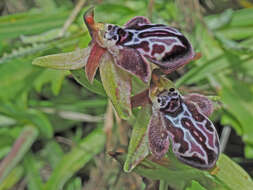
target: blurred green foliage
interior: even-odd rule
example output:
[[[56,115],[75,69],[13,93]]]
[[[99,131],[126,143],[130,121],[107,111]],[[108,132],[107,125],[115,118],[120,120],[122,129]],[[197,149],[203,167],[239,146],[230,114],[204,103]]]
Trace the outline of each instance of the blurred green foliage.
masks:
[[[37,57],[51,54],[69,52],[79,48],[85,48],[91,39],[83,23],[82,15],[90,5],[87,1],[75,20],[68,29],[63,37],[59,38],[58,34],[74,7],[71,0],[37,0],[29,3],[24,0],[19,1],[1,1],[0,6],[8,6],[10,10],[16,8],[20,13],[11,14],[0,17],[0,159],[4,158],[15,147],[15,143],[22,139],[23,146],[10,157],[10,164],[0,169],[0,190],[14,188],[15,184],[21,184],[25,179],[28,189],[58,189],[77,190],[82,189],[82,179],[75,174],[81,170],[90,170],[96,164],[92,158],[97,154],[104,151],[105,135],[102,130],[103,121],[95,117],[93,122],[75,116],[85,114],[96,116],[103,116],[106,111],[107,100],[99,80],[95,86],[87,86],[87,81],[78,81],[88,88],[86,89],[74,82],[71,72],[40,68],[30,63]],[[183,0],[174,1],[158,0],[153,3],[147,1],[121,0],[96,1],[96,20],[108,23],[115,23],[121,25],[131,18],[137,15],[150,16],[153,23],[163,23],[179,27],[189,37],[196,51],[202,52],[202,58],[189,64],[181,73],[185,73],[176,82],[177,86],[193,91],[206,92],[207,95],[220,95],[221,108],[213,114],[213,119],[222,124],[232,126],[245,144],[245,157],[253,160],[253,129],[252,125],[253,108],[253,8],[242,8],[238,10],[224,9],[218,14],[200,14],[199,9],[190,9],[190,13],[186,11],[182,5]],[[206,189],[193,181],[191,186],[186,189]],[[81,71],[72,71],[75,77],[83,75]],[[114,188],[113,182],[108,182],[110,190]],[[66,117],[67,112],[73,117]],[[37,142],[41,147],[35,148]],[[76,80],[83,80],[83,76]],[[143,184],[138,187],[145,188]],[[27,135],[27,130],[32,132]],[[59,140],[58,136],[64,136]],[[23,2],[23,6],[18,5]]]

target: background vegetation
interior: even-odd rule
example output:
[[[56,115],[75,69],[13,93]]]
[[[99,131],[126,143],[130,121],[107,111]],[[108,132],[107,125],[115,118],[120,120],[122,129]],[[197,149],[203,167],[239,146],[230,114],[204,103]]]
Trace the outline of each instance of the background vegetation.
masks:
[[[96,89],[84,88],[74,80],[70,72],[41,68],[31,64],[36,57],[63,52],[67,52],[86,47],[91,39],[83,22],[82,15],[90,5],[96,5],[96,21],[122,25],[131,18],[137,15],[147,16],[155,23],[163,23],[179,28],[191,41],[196,51],[202,52],[202,58],[188,65],[179,71],[168,76],[179,87],[188,92],[199,92],[206,95],[216,96],[216,110],[212,117],[221,138],[222,151],[239,164],[252,176],[253,172],[253,50],[253,3],[246,0],[225,0],[213,1],[179,0],[175,1],[163,0],[138,1],[130,0],[106,0],[88,1],[82,0],[78,2],[69,0],[5,0],[0,2],[0,153],[0,189],[64,189],[68,190],[91,189],[156,189],[157,183],[133,173],[127,174],[123,172],[121,166],[108,155],[108,151],[119,151],[126,152],[131,132],[131,126],[115,116],[112,108],[105,95]],[[70,21],[69,17],[74,9],[77,14],[69,27],[63,27]],[[204,189],[195,181],[188,189]]]

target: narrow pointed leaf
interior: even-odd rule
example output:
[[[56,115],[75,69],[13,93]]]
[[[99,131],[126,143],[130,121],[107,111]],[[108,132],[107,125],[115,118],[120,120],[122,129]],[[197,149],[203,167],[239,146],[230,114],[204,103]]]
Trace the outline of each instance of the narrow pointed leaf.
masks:
[[[240,189],[247,190],[251,190],[253,186],[253,182],[250,176],[238,165],[230,159],[225,155],[223,154],[217,163],[218,170],[216,174],[214,174],[215,176],[216,177],[225,184],[231,190],[236,190]]]
[[[88,136],[81,140],[78,146],[74,147],[69,153],[65,155],[57,165],[49,179],[45,185],[44,190],[51,190],[55,189],[56,190],[63,189],[63,187],[70,178],[79,170],[92,159],[93,159],[96,154],[100,153],[103,149],[105,141],[105,135],[102,129],[98,128],[91,132]]]
[[[39,129],[39,130],[41,137],[46,138],[52,138],[53,134],[53,128],[49,120],[48,119],[41,111],[33,109],[24,109],[12,104],[8,103],[0,102],[1,105],[0,109],[0,113],[4,115],[12,118],[20,122],[20,123],[29,124]]]
[[[217,163],[217,167],[213,170],[208,172],[208,171],[199,170],[188,166],[184,164],[177,160],[175,156],[170,151],[168,158],[164,158],[161,160],[155,160],[150,157],[148,157],[141,162],[133,171],[145,177],[155,180],[164,180],[169,182],[171,188],[178,190],[183,190],[190,185],[193,180],[198,182],[202,186],[208,190],[236,190],[240,189],[247,190],[251,190],[253,186],[252,180],[248,174],[238,165],[233,161],[223,154],[221,154],[219,159]],[[114,154],[109,154],[119,161],[122,165],[126,159],[124,155]]]
[[[131,111],[131,102],[130,98],[131,94],[131,79],[129,74],[118,67],[113,63],[113,60],[110,54],[106,53],[101,59],[100,72],[101,79],[106,92],[113,104],[115,109],[120,117],[123,119],[128,119],[132,112]]]
[[[37,58],[31,63],[34,65],[40,66],[42,67],[46,67],[54,69],[65,70],[72,70],[79,69],[85,66],[87,62],[90,52],[90,47],[89,47],[82,49],[78,49],[72,52],[56,54]]]
[[[0,190],[2,190],[13,189],[13,185],[14,187],[22,178],[24,174],[24,170],[22,166],[17,166],[17,167],[13,169],[10,173],[5,179],[1,184],[0,182]]]
[[[245,143],[252,144],[253,142],[253,130],[252,126],[253,110],[252,112],[253,103],[251,95],[252,94],[252,90],[250,85],[234,79],[220,75],[219,77],[219,81],[222,86],[222,90],[220,94],[222,102],[225,104],[229,112],[230,113],[234,115],[241,125],[243,134],[241,134],[242,138]]]
[[[124,171],[126,172],[130,172],[149,154],[148,139],[147,129],[151,114],[151,106],[149,105],[144,106],[139,112],[132,132],[131,139],[129,144],[127,157],[124,166]]]
[[[80,84],[92,92],[93,92],[102,96],[106,96],[106,93],[104,89],[102,83],[95,79],[94,78],[93,83],[92,85],[87,78],[87,77],[84,71],[82,70],[84,69],[78,69],[80,70],[75,70],[71,71],[72,74],[75,80]]]
[[[35,127],[27,126],[22,130],[22,132],[21,133],[15,142],[9,154],[1,161],[0,166],[0,185],[3,181],[13,169],[14,168],[16,167],[19,162],[24,156],[27,151],[31,148],[31,146],[37,137],[38,135],[38,131]]]
[[[192,186],[186,189],[187,190],[206,190],[206,188],[205,188],[198,183],[197,181],[193,180],[191,185]]]
[[[28,185],[28,189],[37,190],[42,190],[42,178],[41,180],[39,169],[38,169],[36,164],[37,164],[35,159],[34,159],[33,155],[28,153],[25,157],[24,160],[23,164],[25,169],[26,177]]]
[[[169,153],[169,158],[164,158],[160,160],[157,160],[152,157],[147,157],[135,167],[133,171],[142,176],[149,178],[153,180],[163,180],[169,183],[171,188],[174,190],[183,190],[190,185],[192,180],[198,181],[200,184],[208,190],[229,190],[215,178],[211,176],[208,172],[199,170],[188,166],[184,164],[177,160],[173,153]],[[109,154],[119,161],[122,165],[126,159],[125,155],[115,154],[111,153]]]

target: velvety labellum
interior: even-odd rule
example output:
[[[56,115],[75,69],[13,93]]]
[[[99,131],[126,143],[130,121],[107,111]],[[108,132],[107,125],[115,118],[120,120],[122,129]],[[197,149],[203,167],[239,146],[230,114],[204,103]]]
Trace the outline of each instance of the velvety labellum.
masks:
[[[91,81],[94,76],[99,63],[100,57],[102,57],[104,53],[98,50],[104,49],[111,54],[116,65],[128,72],[140,78],[143,82],[148,83],[150,79],[151,73],[149,62],[151,62],[159,66],[164,73],[170,73],[194,59],[195,54],[191,45],[185,36],[176,29],[162,24],[151,24],[147,18],[139,16],[136,17],[127,22],[123,28],[112,24],[95,23],[94,18],[94,14],[93,9],[89,9],[84,16],[84,20],[87,27],[92,38],[91,44],[98,44],[102,49],[95,48],[98,52],[97,58],[92,58],[96,54],[92,54],[88,65],[90,68],[86,70],[90,81]],[[94,60],[94,66],[91,65]]]
[[[173,87],[168,91],[166,90],[159,94],[155,102],[153,102],[153,114],[150,121],[148,135],[149,133],[150,149],[152,154],[158,158],[161,158],[168,151],[169,138],[172,143],[172,149],[178,159],[183,162],[193,167],[201,169],[209,169],[215,166],[219,153],[219,139],[215,127],[205,114],[202,111],[198,104],[188,99],[184,99]]]
[[[146,59],[164,69],[171,72],[184,65],[193,59],[194,55],[195,55],[192,47],[190,43],[185,36],[176,29],[165,25],[159,24],[151,24],[147,18],[143,17],[135,17],[126,24],[124,28],[119,27],[111,24],[107,24],[105,28],[104,39],[104,44],[112,54],[118,53],[118,50],[126,48],[131,48],[135,50],[137,55],[141,55],[145,63],[145,59]]]

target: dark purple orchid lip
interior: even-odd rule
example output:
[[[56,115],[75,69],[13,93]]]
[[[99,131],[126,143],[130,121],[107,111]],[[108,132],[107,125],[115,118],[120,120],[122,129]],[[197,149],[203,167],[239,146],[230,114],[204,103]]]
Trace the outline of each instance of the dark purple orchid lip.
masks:
[[[212,111],[210,105],[205,96],[196,94],[190,95],[185,98],[178,93],[173,87],[169,91],[165,90],[158,94],[157,98],[154,103],[159,106],[153,106],[153,113],[149,125],[148,133],[149,137],[149,145],[151,153],[158,159],[163,157],[168,150],[170,140],[172,143],[172,150],[178,159],[186,164],[199,169],[210,169],[214,166],[218,158],[220,149],[218,136],[214,126],[208,118],[206,114],[210,114]]]
[[[96,43],[113,55],[115,64],[130,73],[136,76],[146,83],[150,81],[151,73],[149,62],[156,64],[158,66],[166,73],[172,72],[188,63],[194,58],[195,54],[191,44],[185,36],[176,29],[162,24],[152,24],[147,18],[140,16],[135,17],[129,21],[122,27],[116,26],[118,25],[97,23],[94,20],[94,11],[92,7],[84,14],[84,20],[92,38],[92,43]]]

